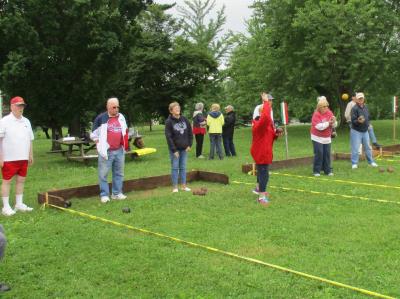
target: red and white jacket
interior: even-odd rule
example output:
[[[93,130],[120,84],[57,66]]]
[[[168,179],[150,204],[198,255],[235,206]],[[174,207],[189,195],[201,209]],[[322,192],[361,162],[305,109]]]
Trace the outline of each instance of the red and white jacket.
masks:
[[[104,112],[96,117],[95,122],[94,120],[92,132],[90,136],[93,141],[97,141],[97,148],[98,154],[104,158],[104,159],[108,159],[107,151],[110,147],[107,141],[107,125],[109,118],[108,112]],[[121,126],[124,146],[125,151],[127,151],[129,146],[128,139],[128,130],[125,118],[120,112],[118,115],[118,120]]]
[[[269,102],[264,102],[263,106],[263,110],[258,120],[253,120],[252,133],[252,137],[251,154],[256,164],[271,164],[273,159],[273,144],[278,135],[277,135],[271,115],[271,106]]]

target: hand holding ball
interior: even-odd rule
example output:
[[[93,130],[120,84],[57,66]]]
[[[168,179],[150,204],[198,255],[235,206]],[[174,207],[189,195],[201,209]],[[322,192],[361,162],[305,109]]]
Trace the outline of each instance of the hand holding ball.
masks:
[[[365,121],[365,117],[362,115],[360,115],[357,120],[358,120],[359,123],[364,123]]]

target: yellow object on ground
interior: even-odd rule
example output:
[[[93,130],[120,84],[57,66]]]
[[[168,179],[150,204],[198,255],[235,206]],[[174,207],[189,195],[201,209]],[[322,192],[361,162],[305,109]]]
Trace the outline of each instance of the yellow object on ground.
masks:
[[[148,154],[155,153],[157,150],[154,148],[144,148],[142,149],[135,149],[130,152],[133,154],[135,154],[139,156],[143,156]]]

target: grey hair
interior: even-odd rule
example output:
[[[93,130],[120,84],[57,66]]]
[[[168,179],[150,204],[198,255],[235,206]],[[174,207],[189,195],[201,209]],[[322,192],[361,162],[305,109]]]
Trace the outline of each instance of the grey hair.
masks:
[[[232,109],[230,110],[234,111],[234,107],[231,105],[229,105],[224,108],[226,109]]]
[[[112,97],[107,100],[107,104],[111,103],[109,102],[114,102],[115,101],[119,103],[119,102],[118,98],[114,97]]]
[[[195,106],[195,110],[200,111],[202,111],[204,108],[204,104],[200,102],[198,103],[196,103]]]

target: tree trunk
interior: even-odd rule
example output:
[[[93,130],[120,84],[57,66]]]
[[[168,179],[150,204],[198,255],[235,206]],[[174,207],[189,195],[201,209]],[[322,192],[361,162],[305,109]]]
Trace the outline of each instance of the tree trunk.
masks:
[[[81,136],[81,127],[80,118],[79,114],[76,114],[74,118],[72,120],[69,125],[68,132],[70,136],[79,137]]]
[[[149,123],[149,127],[151,133],[152,131],[152,119],[150,119]]]
[[[61,145],[58,143],[54,141],[57,140],[63,137],[62,134],[62,127],[60,126],[56,126],[58,127],[53,127],[51,128],[52,140],[52,146],[51,151],[60,150],[61,150]]]

